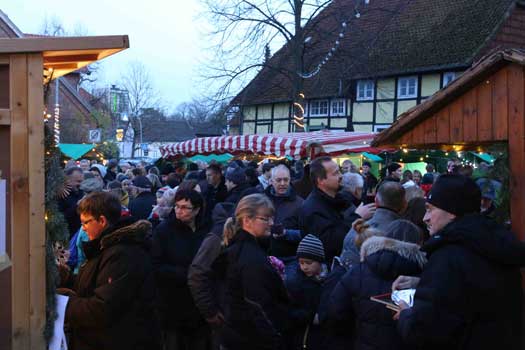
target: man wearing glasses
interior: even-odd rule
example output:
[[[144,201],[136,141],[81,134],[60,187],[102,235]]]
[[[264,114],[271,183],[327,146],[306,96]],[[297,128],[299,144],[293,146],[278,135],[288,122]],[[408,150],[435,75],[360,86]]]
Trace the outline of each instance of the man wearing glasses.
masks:
[[[118,198],[107,192],[94,192],[82,199],[78,206],[82,228],[86,231],[90,241],[84,243],[83,249],[87,259],[80,269],[72,290],[67,293],[70,297],[67,305],[65,321],[71,330],[70,347],[74,349],[94,350],[113,349],[159,349],[157,342],[160,336],[154,310],[155,285],[152,265],[145,243],[145,238],[151,230],[151,224],[144,220],[135,222],[131,217],[121,219],[121,206]]]

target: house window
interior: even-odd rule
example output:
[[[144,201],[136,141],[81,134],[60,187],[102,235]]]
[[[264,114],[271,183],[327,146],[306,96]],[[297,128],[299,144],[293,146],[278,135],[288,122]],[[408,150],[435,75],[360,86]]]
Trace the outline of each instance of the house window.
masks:
[[[367,100],[373,100],[374,98],[374,81],[372,80],[359,80],[357,84],[357,99],[358,101]]]
[[[390,125],[375,125],[373,131],[376,132],[380,132],[390,127]]]
[[[315,101],[311,101],[310,104],[310,116],[326,116],[328,115],[328,111],[329,105],[328,100],[317,100]]]
[[[445,87],[450,84],[450,83],[456,79],[456,77],[457,77],[455,72],[447,72],[443,74],[443,87]]]
[[[334,116],[344,116],[345,114],[345,100],[343,99],[338,99],[336,100],[332,100],[331,103],[331,115]]]
[[[417,97],[418,89],[418,78],[416,77],[406,77],[404,78],[399,78],[398,83],[398,98],[402,99],[403,98],[413,98]]]

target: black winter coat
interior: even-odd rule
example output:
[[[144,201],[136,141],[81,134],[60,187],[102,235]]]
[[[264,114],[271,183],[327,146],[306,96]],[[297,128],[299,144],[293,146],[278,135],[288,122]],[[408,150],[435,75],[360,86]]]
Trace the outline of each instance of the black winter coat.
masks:
[[[397,331],[395,322],[392,318],[393,313],[383,305],[370,300],[370,297],[390,293],[393,281],[400,275],[419,275],[426,260],[418,245],[399,241],[384,237],[375,236],[366,240],[361,248],[361,257],[365,260],[358,264],[353,265],[342,278],[332,293],[328,307],[327,318],[337,322],[344,320],[354,319],[356,323],[356,336],[354,348],[360,350],[387,350],[405,349],[400,336]]]
[[[316,235],[323,243],[325,251],[326,260],[330,265],[334,256],[339,256],[343,246],[343,241],[347,233],[351,227],[351,223],[345,222],[343,213],[351,204],[339,195],[334,198],[330,197],[315,187],[303,204],[302,212],[300,218],[301,229],[303,233],[310,233]]]
[[[280,349],[284,344],[283,336],[289,327],[289,318],[288,313],[289,301],[287,293],[281,278],[271,265],[265,251],[251,234],[241,230],[236,235],[231,243],[217,262],[218,269],[225,268],[226,286],[226,305],[225,313],[226,325],[222,331],[222,343],[228,350],[262,349]]]
[[[158,308],[162,325],[166,329],[182,328],[197,329],[206,323],[197,310],[188,286],[188,269],[201,245],[204,237],[208,232],[208,227],[203,225],[197,226],[196,231],[192,231],[190,227],[180,221],[172,214],[156,227],[153,236],[151,252],[155,271],[158,293]]]
[[[71,239],[77,232],[80,228],[81,224],[79,215],[77,212],[77,206],[78,202],[84,197],[84,192],[81,190],[72,190],[68,196],[58,201],[59,210],[64,214],[64,217],[68,225],[69,239]]]
[[[205,193],[203,195],[205,199],[206,203],[206,209],[205,218],[211,218],[213,210],[216,204],[223,202],[226,200],[228,193],[227,189],[224,183],[224,178],[216,189],[211,185],[207,184]]]
[[[128,209],[129,209],[131,214],[134,218],[144,220],[148,219],[152,211],[153,207],[157,203],[156,195],[151,192],[142,192],[135,198],[130,201]]]
[[[291,302],[290,307],[290,316],[291,326],[289,346],[290,349],[303,349],[303,344],[306,344],[308,350],[323,349],[323,341],[321,331],[319,326],[313,324],[314,317],[317,313],[320,301],[322,286],[322,282],[314,278],[310,278],[303,273],[298,265],[294,272],[288,275],[285,281],[285,285],[290,297]],[[308,327],[308,334],[306,332]]]
[[[155,291],[154,274],[150,258],[143,246],[144,238],[151,229],[150,222],[140,221],[128,226],[126,221],[121,221],[115,227],[107,229],[99,238],[84,243],[83,249],[87,259],[80,269],[74,288],[77,296],[71,296],[67,305],[65,322],[71,327],[70,350],[139,350],[160,349],[158,342],[160,335],[154,307]]]
[[[235,187],[229,191],[227,192],[227,196],[224,202],[232,203],[236,205],[240,200],[242,197],[248,194],[258,193],[258,192],[255,188],[250,186],[248,183],[243,183],[245,184],[240,184]]]
[[[195,303],[201,314],[205,318],[210,318],[216,315],[221,309],[220,304],[223,300],[223,288],[219,288],[221,284],[213,273],[212,265],[219,256],[223,249],[222,244],[222,232],[225,221],[233,214],[234,206],[232,203],[218,203],[212,213],[214,226],[212,230],[204,239],[189,268],[188,283],[191,292]]]
[[[336,320],[328,318],[328,306],[331,301],[331,294],[341,279],[348,270],[341,264],[340,260],[337,256],[333,262],[331,270],[326,278],[323,282],[320,300],[320,304],[318,310],[319,319],[321,323],[323,335],[325,335],[324,340],[325,349],[336,350],[352,350],[355,331],[354,318]]]
[[[290,229],[298,229],[298,224],[297,223],[304,200],[296,194],[294,189],[290,187],[288,194],[284,196],[276,196],[273,186],[268,186],[264,192],[271,200],[275,209],[274,222],[278,224],[283,224],[284,227]],[[272,235],[269,254],[278,257],[284,257],[295,256],[298,244],[299,243],[292,242],[282,239],[275,239]]]
[[[513,234],[494,221],[478,214],[457,218],[431,237],[422,248],[429,254],[429,260],[421,275],[421,279],[417,288],[413,307],[401,312],[398,327],[405,341],[425,349],[523,349],[521,341],[523,297],[519,267],[525,266],[525,244],[516,239]]]

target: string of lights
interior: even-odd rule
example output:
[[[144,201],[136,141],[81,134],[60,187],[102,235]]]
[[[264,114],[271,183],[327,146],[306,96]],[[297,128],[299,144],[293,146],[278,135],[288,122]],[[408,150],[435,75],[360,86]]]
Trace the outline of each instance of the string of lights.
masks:
[[[320,62],[312,71],[308,72],[298,72],[299,76],[304,79],[309,79],[315,76],[320,72],[322,67],[327,64],[337,51],[341,44],[341,40],[345,37],[346,31],[348,26],[346,22],[341,22],[341,28],[339,32],[338,37],[330,49],[325,56]],[[361,18],[361,14],[357,5],[354,9],[354,17],[357,19]],[[370,3],[370,0],[364,0],[364,4],[367,5]],[[305,43],[309,41],[311,37],[305,39]]]

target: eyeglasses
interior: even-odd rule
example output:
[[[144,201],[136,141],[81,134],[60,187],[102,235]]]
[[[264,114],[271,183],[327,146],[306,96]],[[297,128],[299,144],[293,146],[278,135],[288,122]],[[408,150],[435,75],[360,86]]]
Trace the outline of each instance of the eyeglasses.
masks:
[[[86,220],[88,221],[81,222],[81,226],[83,226],[83,227],[87,225],[91,222],[96,220],[95,218],[91,218],[91,219]]]
[[[273,217],[266,217],[256,216],[255,218],[260,220],[266,223],[271,223],[269,222],[273,223]]]
[[[175,205],[175,210],[188,211],[190,211],[194,209],[194,207],[182,206]]]

